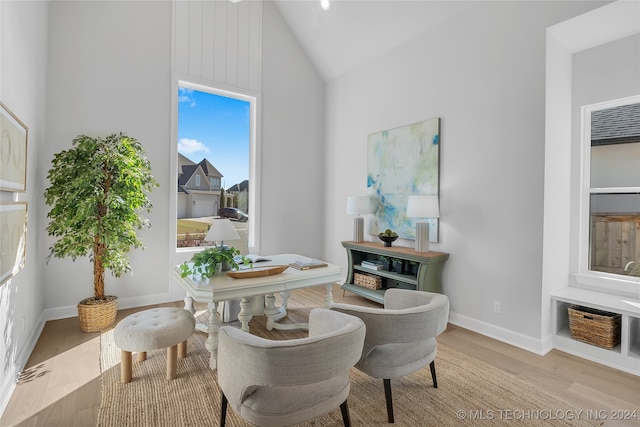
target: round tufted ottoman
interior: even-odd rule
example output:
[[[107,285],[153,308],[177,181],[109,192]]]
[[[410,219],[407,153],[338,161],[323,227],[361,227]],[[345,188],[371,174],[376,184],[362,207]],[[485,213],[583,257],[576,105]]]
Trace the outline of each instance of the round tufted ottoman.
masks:
[[[132,352],[138,352],[138,361],[146,360],[146,351],[167,348],[167,368],[166,377],[169,381],[176,377],[177,357],[184,358],[187,352],[187,339],[193,332],[195,328],[195,320],[193,315],[185,309],[172,307],[165,307],[146,310],[130,315],[119,322],[114,331],[114,341],[117,347],[121,349],[121,383],[130,383],[132,376]]]

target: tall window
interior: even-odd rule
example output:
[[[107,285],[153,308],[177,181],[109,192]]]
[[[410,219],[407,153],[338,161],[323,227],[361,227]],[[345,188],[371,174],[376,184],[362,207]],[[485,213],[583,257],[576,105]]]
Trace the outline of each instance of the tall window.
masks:
[[[582,216],[589,219],[583,222],[583,236],[589,235],[587,246],[583,252],[587,256],[582,269],[597,274],[604,278],[623,280],[638,280],[640,261],[640,96],[590,106],[583,107],[584,138],[583,145],[583,179]]]
[[[255,122],[255,99],[247,96],[184,82],[178,82],[178,118],[177,122],[178,140],[177,213],[177,247],[191,247],[211,244],[203,240],[214,218],[218,217],[221,207],[233,207],[252,217],[250,177],[251,173],[250,153],[254,137],[253,126]],[[244,252],[248,251],[250,236],[249,229],[253,221],[240,221],[230,218],[243,240],[228,243]]]

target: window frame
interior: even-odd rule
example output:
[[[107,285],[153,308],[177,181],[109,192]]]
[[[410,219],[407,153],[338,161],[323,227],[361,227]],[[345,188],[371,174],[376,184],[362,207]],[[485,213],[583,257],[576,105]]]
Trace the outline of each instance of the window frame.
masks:
[[[575,275],[577,283],[608,293],[617,293],[626,294],[633,292],[640,283],[640,277],[636,277],[598,271],[590,270],[591,223],[590,196],[595,193],[605,193],[612,194],[617,193],[640,192],[640,187],[625,187],[591,188],[591,118],[593,112],[630,104],[640,103],[640,95],[628,97],[582,106],[581,111],[580,180],[579,207],[578,265],[578,271]]]
[[[250,190],[248,195],[251,212],[248,223],[249,230],[248,235],[248,249],[250,253],[260,253],[260,196],[261,190],[258,178],[261,173],[261,145],[259,140],[260,130],[260,94],[247,90],[225,87],[225,85],[182,76],[174,79],[172,86],[172,148],[170,165],[177,175],[178,161],[178,118],[179,88],[186,88],[221,96],[228,97],[248,102],[250,106],[249,135],[249,176]],[[173,237],[177,232],[177,178],[169,187],[171,191],[170,198],[170,223]],[[174,244],[171,249],[172,253],[182,255],[175,260],[182,261],[183,257],[202,250],[202,247],[190,247],[180,248]]]

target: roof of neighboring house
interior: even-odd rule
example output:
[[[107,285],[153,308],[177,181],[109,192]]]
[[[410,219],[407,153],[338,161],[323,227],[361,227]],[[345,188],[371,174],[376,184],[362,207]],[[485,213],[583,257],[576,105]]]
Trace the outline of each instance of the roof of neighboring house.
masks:
[[[591,129],[591,135],[592,145],[599,145],[623,143],[634,142],[640,142],[640,103],[635,103],[592,112]]]
[[[249,184],[249,180],[245,180],[240,183],[234,185],[227,190],[227,191],[231,192],[248,191]]]
[[[194,174],[198,169],[200,165],[194,164],[189,165],[182,165],[182,173],[178,177],[178,192],[189,193],[185,187],[188,182]]]
[[[204,172],[207,176],[222,177],[224,176],[205,158],[199,164],[202,168]]]
[[[185,156],[179,153],[178,154],[178,192],[186,193],[190,192],[185,187],[186,185],[196,172],[200,168],[207,177],[217,177],[221,178],[223,176],[207,159],[203,159],[200,163],[196,164]]]
[[[182,168],[182,174],[179,176],[178,181],[178,185],[185,185],[193,175],[200,165],[193,165],[183,165]]]
[[[178,173],[179,175],[183,173],[183,167],[186,165],[195,165],[195,163],[182,154],[178,153]]]

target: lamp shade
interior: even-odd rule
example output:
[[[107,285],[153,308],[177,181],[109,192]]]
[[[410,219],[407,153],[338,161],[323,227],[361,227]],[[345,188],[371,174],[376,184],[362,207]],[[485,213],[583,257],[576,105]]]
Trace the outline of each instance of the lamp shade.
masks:
[[[349,196],[347,200],[347,209],[346,213],[354,215],[367,214],[372,212],[371,199],[367,196]]]
[[[422,195],[410,195],[408,198],[406,217],[429,218],[439,218],[439,205],[438,196],[428,195],[430,196]]]
[[[229,219],[223,218],[225,219],[214,219],[212,224],[205,238],[206,241],[214,242],[218,241],[221,242],[227,240],[240,240],[240,236],[233,225]]]

